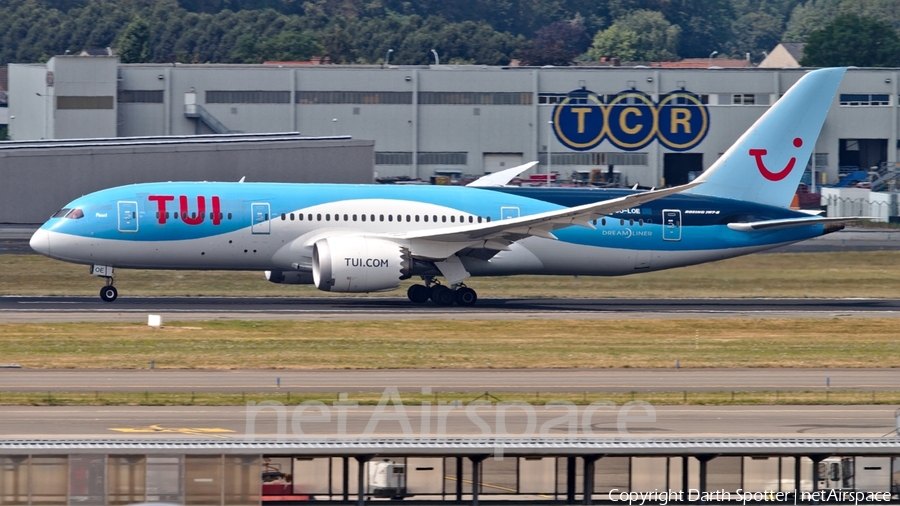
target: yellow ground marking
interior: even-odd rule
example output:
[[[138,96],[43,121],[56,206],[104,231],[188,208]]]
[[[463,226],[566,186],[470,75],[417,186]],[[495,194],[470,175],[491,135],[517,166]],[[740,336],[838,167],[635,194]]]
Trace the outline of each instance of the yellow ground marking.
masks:
[[[151,425],[151,426],[140,428],[110,428],[108,430],[131,434],[142,433],[176,433],[192,435],[197,435],[222,438],[228,437],[221,434],[224,433],[233,433],[236,431],[222,428],[165,428],[158,425]]]

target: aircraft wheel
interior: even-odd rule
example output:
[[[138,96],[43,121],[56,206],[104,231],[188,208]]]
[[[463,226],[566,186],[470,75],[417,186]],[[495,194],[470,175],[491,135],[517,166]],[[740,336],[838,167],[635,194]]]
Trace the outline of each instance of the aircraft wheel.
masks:
[[[431,291],[431,300],[436,304],[440,306],[451,306],[454,302],[454,294],[451,289],[443,285],[435,285]]]
[[[429,299],[431,294],[429,290],[425,285],[416,284],[411,286],[410,286],[407,292],[407,295],[410,301],[417,304],[421,304],[427,302]]]
[[[103,301],[108,302],[112,302],[117,299],[118,294],[117,290],[113,285],[103,287],[100,291],[100,297]]]
[[[460,306],[469,307],[474,306],[477,300],[477,296],[476,292],[472,289],[467,287],[461,287],[456,290],[455,295],[455,299],[456,303]]]

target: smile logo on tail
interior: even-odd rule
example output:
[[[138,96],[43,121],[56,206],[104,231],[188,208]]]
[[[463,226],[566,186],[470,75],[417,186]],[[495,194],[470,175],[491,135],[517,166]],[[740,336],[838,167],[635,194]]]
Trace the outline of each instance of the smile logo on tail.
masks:
[[[784,168],[778,172],[773,172],[768,169],[761,158],[768,153],[766,149],[750,149],[749,154],[754,157],[759,171],[767,180],[775,182],[783,180],[794,168],[796,161],[796,157],[792,157]],[[801,138],[794,138],[793,143],[794,147],[798,148],[802,146],[803,142]]]

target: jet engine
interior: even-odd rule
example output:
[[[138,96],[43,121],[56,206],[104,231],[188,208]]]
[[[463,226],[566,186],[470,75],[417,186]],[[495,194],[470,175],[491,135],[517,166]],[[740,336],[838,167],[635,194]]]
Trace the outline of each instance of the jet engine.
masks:
[[[313,279],[317,288],[324,291],[341,292],[365,292],[384,291],[397,288],[401,280],[410,277],[411,262],[408,250],[397,244],[386,240],[356,236],[339,236],[318,240],[313,247]]]
[[[273,270],[275,271],[265,271],[265,275],[267,280],[273,283],[282,284],[313,284],[313,276],[311,272],[289,271]]]

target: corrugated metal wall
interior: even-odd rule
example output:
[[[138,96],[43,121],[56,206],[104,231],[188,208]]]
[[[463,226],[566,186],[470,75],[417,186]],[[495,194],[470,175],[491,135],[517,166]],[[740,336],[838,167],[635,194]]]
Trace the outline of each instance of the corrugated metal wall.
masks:
[[[64,145],[48,145],[29,148],[0,146],[0,217],[0,223],[41,223],[62,206],[73,199],[88,193],[110,187],[141,182],[206,180],[213,181],[236,181],[245,176],[248,181],[354,183],[371,183],[373,170],[373,142],[360,140],[277,140],[218,143],[182,142],[176,144],[159,141],[143,143]]]

